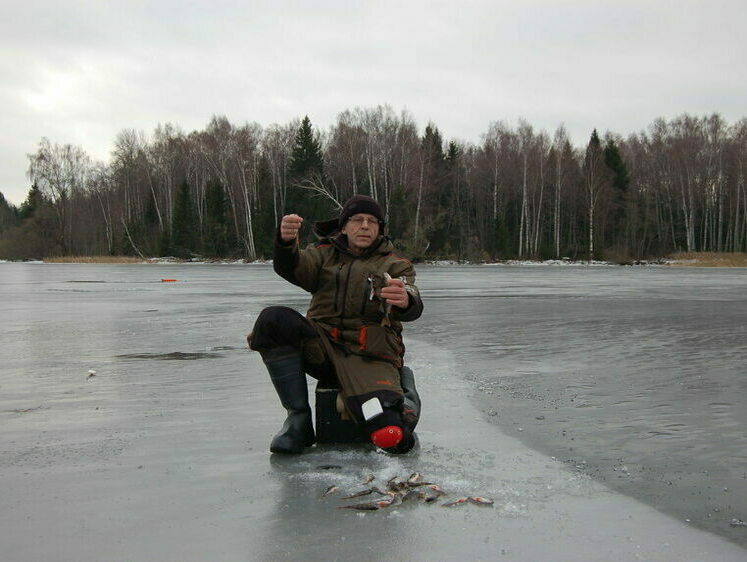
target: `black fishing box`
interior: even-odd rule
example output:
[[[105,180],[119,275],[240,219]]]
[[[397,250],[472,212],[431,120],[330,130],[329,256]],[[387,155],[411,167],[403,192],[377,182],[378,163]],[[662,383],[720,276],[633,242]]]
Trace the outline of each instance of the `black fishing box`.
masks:
[[[337,410],[336,405],[339,388],[327,388],[317,385],[315,393],[316,437],[318,443],[365,443],[370,441],[363,434],[359,425],[350,420],[342,420]]]

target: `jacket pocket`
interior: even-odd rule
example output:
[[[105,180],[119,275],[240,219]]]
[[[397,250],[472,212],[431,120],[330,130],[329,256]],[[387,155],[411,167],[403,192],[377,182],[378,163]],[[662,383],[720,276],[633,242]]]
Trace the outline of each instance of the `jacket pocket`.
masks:
[[[401,339],[392,328],[375,324],[360,326],[358,334],[358,353],[373,356],[393,362],[398,363],[400,362],[403,351]]]

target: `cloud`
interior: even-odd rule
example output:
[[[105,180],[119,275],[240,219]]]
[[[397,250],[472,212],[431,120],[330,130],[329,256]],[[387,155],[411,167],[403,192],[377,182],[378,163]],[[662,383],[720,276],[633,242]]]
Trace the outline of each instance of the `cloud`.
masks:
[[[30,2],[0,7],[0,125],[5,133],[0,144],[0,190],[12,201],[21,202],[27,190],[25,153],[32,152],[41,137],[81,146],[95,158],[107,159],[117,132],[127,127],[150,133],[158,123],[173,122],[188,131],[204,127],[212,114],[224,114],[233,122],[255,121],[266,127],[308,114],[315,125],[326,129],[344,109],[389,104],[396,110],[407,108],[422,127],[432,120],[446,137],[477,143],[492,121],[526,119],[537,129],[551,131],[564,122],[574,142],[584,143],[593,127],[626,135],[646,127],[655,117],[720,112],[729,122],[743,117],[747,75],[741,31],[747,8],[743,1],[624,2],[555,0],[435,2],[335,2],[329,1],[227,2],[73,2]]]

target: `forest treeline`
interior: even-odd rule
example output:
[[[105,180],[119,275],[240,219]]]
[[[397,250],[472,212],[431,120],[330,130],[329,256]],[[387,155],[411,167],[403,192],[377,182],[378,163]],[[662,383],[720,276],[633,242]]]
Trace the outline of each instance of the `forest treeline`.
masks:
[[[94,162],[82,148],[41,139],[35,152],[28,155],[29,193],[18,208],[0,196],[0,258],[15,259],[96,255],[174,256],[259,259],[271,256],[274,231],[282,214],[294,212],[306,218],[305,240],[312,241],[311,222],[336,216],[340,204],[356,192],[377,198],[385,209],[388,233],[412,259],[451,259],[477,261],[516,258],[608,259],[619,263],[662,256],[678,251],[746,252],[747,248],[747,118],[729,126],[718,114],[655,120],[646,130],[624,137],[607,131],[602,137],[594,129],[586,146],[574,147],[562,125],[551,136],[520,120],[516,126],[494,121],[477,145],[456,141],[446,142],[436,125],[430,122],[421,133],[412,115],[383,106],[343,111],[328,131],[315,130],[309,118],[264,128],[254,122],[236,125],[224,117],[214,116],[204,130],[185,133],[173,124],[159,125],[150,137],[130,129],[118,133],[109,163]]]

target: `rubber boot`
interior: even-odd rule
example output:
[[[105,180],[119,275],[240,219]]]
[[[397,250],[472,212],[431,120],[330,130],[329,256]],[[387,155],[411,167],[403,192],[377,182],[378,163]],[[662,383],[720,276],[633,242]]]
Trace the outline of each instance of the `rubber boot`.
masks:
[[[401,429],[402,427],[401,439],[393,446],[384,448],[385,451],[391,454],[403,454],[409,452],[417,443],[417,436],[414,430],[419,420],[421,409],[421,400],[416,388],[414,375],[412,371],[409,367],[403,366],[400,370],[400,385],[403,391],[404,397],[401,418]]]
[[[403,411],[403,422],[412,433],[419,420],[421,409],[421,400],[416,389],[414,374],[409,367],[403,366],[400,370],[400,385],[403,391],[404,396]]]
[[[312,422],[311,411],[308,400],[308,392],[301,354],[265,363],[276,391],[283,407],[287,410],[288,414],[280,432],[273,438],[270,448],[271,452],[285,454],[299,454],[303,452],[304,447],[310,446],[316,441]]]

